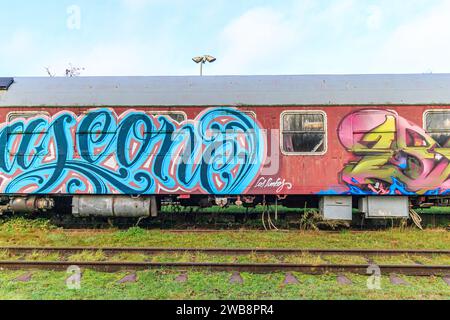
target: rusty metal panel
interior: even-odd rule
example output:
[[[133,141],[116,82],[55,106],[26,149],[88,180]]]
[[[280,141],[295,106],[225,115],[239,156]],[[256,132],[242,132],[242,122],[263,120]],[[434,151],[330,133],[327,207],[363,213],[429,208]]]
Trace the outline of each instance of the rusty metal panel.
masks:
[[[447,194],[450,190],[450,180],[446,173],[450,165],[448,148],[434,140],[424,129],[424,115],[432,111],[450,109],[447,105],[397,106],[327,106],[319,107],[286,105],[282,107],[254,106],[227,108],[225,113],[220,107],[176,107],[178,111],[186,112],[186,122],[167,117],[167,124],[171,123],[178,130],[191,125],[196,126],[203,115],[208,114],[216,122],[222,125],[230,122],[243,124],[244,132],[251,133],[253,129],[262,134],[262,130],[275,130],[275,139],[266,139],[262,136],[252,134],[239,136],[243,142],[239,144],[241,150],[249,150],[248,154],[264,155],[266,150],[272,155],[275,170],[266,171],[262,157],[243,165],[251,170],[234,171],[240,167],[228,167],[235,180],[229,180],[228,188],[226,176],[219,174],[202,177],[208,185],[200,183],[200,169],[192,184],[182,186],[177,171],[181,167],[166,165],[164,161],[160,161],[158,174],[154,173],[150,165],[173,155],[178,148],[171,148],[162,152],[158,148],[139,153],[139,145],[131,140],[110,144],[111,149],[103,151],[103,145],[81,145],[83,135],[76,135],[77,127],[82,132],[91,132],[80,127],[93,119],[85,117],[100,110],[87,105],[82,107],[22,107],[0,108],[0,122],[5,133],[11,125],[28,125],[31,120],[41,124],[40,128],[47,128],[63,115],[73,120],[70,124],[59,122],[58,130],[53,129],[40,140],[33,138],[33,144],[16,133],[7,146],[4,142],[0,147],[0,153],[15,164],[27,154],[35,156],[35,172],[28,168],[28,172],[17,166],[4,166],[0,173],[5,178],[0,186],[0,192],[8,194],[59,194],[63,193],[128,194],[138,194],[142,193],[138,172],[143,170],[159,188],[151,189],[152,183],[144,194],[213,194],[218,196],[241,195],[316,195],[325,196],[348,195],[369,196]],[[282,111],[319,110],[327,114],[328,149],[324,155],[286,155],[281,153],[279,131]],[[49,138],[59,132],[65,132],[72,159],[81,173],[76,179],[84,182],[78,185],[71,183],[72,176],[66,175],[61,184],[56,184],[41,191],[35,184],[21,182],[28,180],[19,179],[22,174],[34,174],[47,165],[54,165],[56,151],[65,154],[70,154]],[[117,128],[124,119],[123,115],[140,116],[153,124],[157,122],[153,115],[168,110],[174,111],[175,107],[122,107],[101,108],[100,121],[108,119],[110,129]],[[129,166],[126,159],[107,158],[112,154],[124,154],[129,151],[129,156],[142,162],[142,166]],[[116,188],[107,187],[107,181],[125,170],[129,172],[134,181],[123,178],[114,181]],[[31,117],[14,117],[10,122],[7,116],[11,113],[35,114]],[[101,172],[92,181],[86,178],[87,165],[92,172]],[[173,183],[169,184],[162,178],[164,172],[173,173]],[[15,83],[9,91],[0,92],[0,98],[15,88]],[[205,141],[198,137],[196,145],[201,146]],[[229,117],[230,110],[235,110],[236,117]],[[89,162],[88,155],[93,156],[97,161]],[[165,136],[161,135],[154,141],[163,141]],[[118,130],[105,130],[112,133]]]

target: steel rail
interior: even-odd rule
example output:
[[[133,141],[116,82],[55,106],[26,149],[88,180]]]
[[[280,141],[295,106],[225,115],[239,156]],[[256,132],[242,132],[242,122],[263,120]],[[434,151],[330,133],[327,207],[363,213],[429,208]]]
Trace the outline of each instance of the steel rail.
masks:
[[[367,275],[370,265],[349,265],[331,264],[323,265],[301,264],[258,264],[210,263],[167,263],[133,262],[86,262],[50,261],[0,261],[0,270],[47,270],[58,271],[67,270],[69,267],[76,266],[82,269],[87,269],[104,272],[132,271],[136,271],[156,269],[168,269],[182,271],[199,271],[222,272],[245,272],[261,274],[277,272],[298,272],[306,274],[318,275],[332,273],[350,273],[354,274]],[[450,266],[399,265],[379,265],[382,274],[398,274],[414,276],[445,276],[450,274]]]
[[[278,255],[299,255],[303,254],[320,255],[366,256],[386,256],[409,255],[423,256],[444,255],[450,255],[450,250],[410,250],[406,249],[398,250],[372,249],[279,249],[243,248],[162,248],[128,247],[0,247],[0,251],[5,251],[15,254],[23,254],[35,252],[56,253],[65,255],[86,252],[95,252],[100,251],[108,255],[124,253],[135,253],[151,255],[159,254],[196,253],[200,253],[214,255],[246,255],[255,254]]]

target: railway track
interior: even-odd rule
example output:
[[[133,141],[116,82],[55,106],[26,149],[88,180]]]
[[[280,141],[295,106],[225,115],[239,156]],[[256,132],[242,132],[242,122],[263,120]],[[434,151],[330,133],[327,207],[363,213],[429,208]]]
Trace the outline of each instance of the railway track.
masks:
[[[0,251],[16,255],[24,255],[34,253],[58,254],[63,257],[58,261],[26,261],[26,258],[10,261],[0,261],[0,270],[65,270],[69,267],[74,265],[84,269],[107,272],[149,270],[150,269],[167,269],[183,271],[190,270],[198,271],[231,272],[268,273],[277,272],[298,272],[308,274],[344,273],[365,274],[371,265],[371,257],[382,256],[397,256],[401,255],[416,256],[448,256],[450,262],[450,250],[378,250],[356,249],[347,250],[331,249],[241,249],[205,248],[201,249],[195,248],[144,248],[74,247],[0,247]],[[220,255],[236,256],[241,255],[263,255],[284,256],[308,254],[322,256],[361,256],[367,258],[368,264],[303,264],[269,263],[260,264],[256,263],[208,263],[180,262],[128,262],[106,261],[89,262],[83,261],[67,261],[65,257],[78,253],[89,252],[93,253],[99,251],[108,256],[126,253],[151,255],[164,254],[180,254],[184,253],[193,254]],[[450,275],[450,265],[433,266],[416,263],[411,265],[378,265],[382,274],[399,274],[415,276],[443,276]]]
[[[72,266],[76,266],[82,269],[87,269],[104,272],[133,271],[156,269],[169,269],[181,271],[185,271],[189,270],[196,271],[229,272],[265,273],[282,272],[296,272],[315,275],[330,273],[350,273],[364,275],[368,274],[369,265],[352,265],[330,264],[323,265],[301,264],[260,264],[246,263],[242,264],[230,263],[162,263],[140,262],[85,262],[53,261],[0,261],[0,269],[5,270],[45,270],[62,271],[67,269]],[[399,274],[413,276],[444,276],[450,274],[450,266],[399,265],[378,265],[382,274]]]
[[[450,258],[450,250],[410,250],[406,249],[394,250],[372,249],[301,249],[279,248],[275,249],[249,248],[162,248],[137,247],[0,247],[0,251],[6,251],[13,254],[24,254],[36,252],[49,253],[57,253],[63,255],[67,255],[85,252],[96,252],[101,251],[106,255],[110,255],[126,253],[143,254],[149,255],[187,253],[194,254],[199,253],[213,255],[242,255],[259,254],[280,256],[308,254],[313,255],[324,255],[359,256],[369,257],[378,256],[391,256],[408,255],[421,256],[448,255]]]

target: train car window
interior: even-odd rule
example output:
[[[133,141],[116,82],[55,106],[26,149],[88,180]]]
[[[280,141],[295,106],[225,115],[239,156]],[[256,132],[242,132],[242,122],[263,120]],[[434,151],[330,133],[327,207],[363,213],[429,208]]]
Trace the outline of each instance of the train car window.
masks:
[[[443,148],[450,148],[450,111],[430,111],[425,114],[425,129],[430,136]]]
[[[152,112],[147,112],[147,114],[157,118],[161,116],[168,118],[180,124],[186,121],[187,120],[187,116],[184,112],[180,112],[160,111],[153,111],[155,112],[150,111]],[[148,134],[153,134],[157,133],[160,134],[169,133],[161,129],[154,128],[152,129],[157,131],[152,131],[146,130],[145,133]]]
[[[246,111],[240,110],[241,113],[245,114],[250,122],[250,128],[254,128],[256,124],[256,116],[255,112],[251,111]],[[219,117],[229,117],[234,118],[235,114],[227,111],[223,111],[219,113],[216,115]],[[241,128],[237,128],[231,129],[228,128],[226,133],[231,134],[237,133],[240,134],[243,132]]]
[[[37,154],[35,148],[28,148],[24,151],[19,149],[18,146],[22,140],[26,136],[28,140],[36,144],[40,143],[48,133],[49,123],[46,121],[36,126],[29,126],[25,124],[24,126],[14,126],[14,128],[9,127],[8,132],[9,137],[7,147],[8,151],[11,156],[18,156],[23,157],[40,155],[38,156],[44,156],[47,154],[47,150],[42,150]],[[7,120],[8,124],[12,124],[14,121],[27,120],[37,116],[49,117],[48,112],[36,111],[26,111],[22,112],[10,112],[7,116]]]
[[[36,111],[28,111],[24,112],[12,112],[8,113],[7,118],[7,122],[12,122],[17,119],[24,119],[26,120],[36,116],[48,116],[50,115],[46,112]]]
[[[186,121],[187,117],[185,113],[181,112],[151,112],[150,114],[154,116],[167,116],[171,118],[173,120],[179,123]]]
[[[10,135],[21,135],[40,134],[47,133],[49,125],[48,121],[45,122],[31,129],[26,125],[21,128],[19,127],[14,130],[11,130],[7,133]],[[10,112],[7,116],[7,123],[10,124],[15,121],[22,119],[23,120],[27,120],[37,116],[49,117],[49,114],[47,112],[35,111],[28,111],[24,112]]]
[[[323,113],[301,112],[290,112],[282,114],[282,144],[283,152],[287,154],[307,154],[305,155],[323,154],[326,150],[326,127],[325,116]]]

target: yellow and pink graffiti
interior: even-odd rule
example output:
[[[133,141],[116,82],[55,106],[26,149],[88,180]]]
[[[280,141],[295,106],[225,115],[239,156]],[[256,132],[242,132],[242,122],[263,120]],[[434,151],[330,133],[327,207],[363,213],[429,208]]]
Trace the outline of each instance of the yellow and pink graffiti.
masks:
[[[338,133],[341,144],[358,159],[347,164],[341,174],[341,180],[350,188],[350,192],[356,194],[405,195],[427,195],[448,193],[450,189],[450,148],[441,147],[424,129],[400,116],[395,111],[385,110],[363,110],[348,115],[341,123],[338,129]]]

